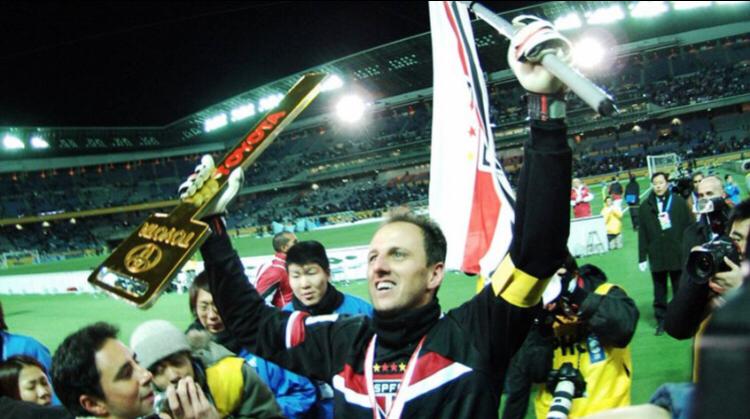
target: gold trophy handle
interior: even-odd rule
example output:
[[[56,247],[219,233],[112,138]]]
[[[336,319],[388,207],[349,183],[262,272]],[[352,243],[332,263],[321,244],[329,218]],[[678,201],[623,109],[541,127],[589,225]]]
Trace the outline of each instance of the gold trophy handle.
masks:
[[[228,152],[202,187],[191,197],[183,199],[181,203],[168,214],[153,214],[113,251],[111,255],[89,275],[89,283],[142,308],[149,308],[209,235],[209,227],[199,220],[225,187],[230,173],[237,168],[246,169],[309,104],[320,92],[320,84],[327,75],[320,73],[310,73],[303,76],[289,91],[277,107],[269,112]]]

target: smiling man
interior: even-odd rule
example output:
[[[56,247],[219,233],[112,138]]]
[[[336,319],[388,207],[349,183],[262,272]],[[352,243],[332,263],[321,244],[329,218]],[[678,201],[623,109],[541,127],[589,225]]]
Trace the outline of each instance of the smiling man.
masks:
[[[131,351],[117,339],[117,328],[107,323],[96,323],[80,330],[67,337],[55,352],[52,367],[52,380],[59,397],[67,410],[77,417],[128,418],[137,418],[153,413],[154,393],[151,387],[152,377],[151,373],[137,363]]]
[[[330,264],[325,248],[319,241],[300,241],[290,248],[287,253],[287,269],[293,294],[292,302],[283,307],[285,311],[300,311],[316,316],[334,314],[359,315],[373,316],[373,307],[360,298],[340,292],[331,282]],[[319,418],[333,418],[333,398],[334,392],[330,385],[323,381],[316,380],[318,399],[315,407]]]
[[[269,306],[245,278],[243,265],[231,244],[220,216],[223,206],[207,209],[207,221],[213,232],[201,248],[213,299],[230,333],[253,352],[295,372],[329,383],[333,387],[335,417],[437,417],[454,418],[496,417],[505,374],[510,359],[525,338],[531,322],[531,308],[539,302],[546,283],[565,259],[569,224],[569,193],[571,186],[571,151],[566,142],[565,109],[561,83],[543,68],[521,58],[524,51],[530,51],[555,36],[542,22],[522,28],[509,49],[509,64],[528,93],[530,136],[524,148],[524,163],[519,180],[513,240],[509,254],[495,271],[490,284],[468,302],[443,314],[436,295],[445,275],[446,240],[438,225],[427,219],[408,215],[391,218],[376,231],[369,245],[367,277],[370,297],[375,309],[374,317],[312,316],[305,311],[281,312]],[[310,301],[321,292],[302,293]],[[239,185],[231,185],[225,194],[239,190]],[[224,195],[216,202],[227,203]]]

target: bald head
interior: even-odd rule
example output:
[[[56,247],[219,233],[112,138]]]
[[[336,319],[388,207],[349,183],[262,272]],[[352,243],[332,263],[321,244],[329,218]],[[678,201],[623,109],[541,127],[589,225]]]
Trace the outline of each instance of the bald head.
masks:
[[[725,196],[723,185],[721,179],[715,176],[709,176],[702,179],[698,186],[697,191],[699,199],[708,199]]]

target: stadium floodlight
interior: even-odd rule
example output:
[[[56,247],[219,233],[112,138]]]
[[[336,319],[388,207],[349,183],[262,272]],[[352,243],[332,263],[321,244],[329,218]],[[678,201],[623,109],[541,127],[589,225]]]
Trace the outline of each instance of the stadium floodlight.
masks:
[[[352,94],[353,95],[348,95],[341,98],[336,106],[336,110],[339,118],[343,121],[349,123],[354,123],[360,120],[364,114],[366,105],[360,97]]]
[[[267,111],[276,107],[280,103],[284,96],[281,94],[277,93],[265,97],[259,100],[259,111]]]
[[[223,127],[227,125],[227,115],[224,113],[217,115],[208,119],[204,123],[204,128],[205,132],[210,132]]]
[[[635,18],[646,18],[655,16],[659,15],[668,11],[668,7],[664,1],[639,1],[630,5],[630,15]]]
[[[6,150],[16,150],[25,148],[25,144],[21,140],[21,139],[15,136],[7,133],[3,139],[3,145]]]
[[[674,10],[683,10],[692,9],[711,6],[712,2],[710,1],[674,1],[672,2]]]
[[[234,109],[230,112],[231,116],[231,121],[236,122],[244,119],[254,115],[256,111],[255,110],[255,105],[251,103],[238,107]]]
[[[33,136],[30,141],[32,148],[37,149],[44,149],[49,148],[49,143],[43,138],[39,136]]]
[[[325,92],[335,90],[343,87],[344,83],[342,79],[337,74],[333,74],[326,78],[325,80],[321,85],[321,92]]]
[[[554,25],[559,31],[568,30],[579,28],[582,26],[582,22],[578,14],[574,12],[570,13],[559,17],[554,20]]]
[[[613,5],[611,6],[602,8],[586,13],[586,20],[588,24],[593,25],[607,24],[615,22],[621,20],[625,17],[624,13],[622,9],[619,5]]]
[[[573,56],[573,62],[577,67],[591,69],[601,64],[607,52],[601,43],[592,38],[583,38],[574,44],[572,52]]]

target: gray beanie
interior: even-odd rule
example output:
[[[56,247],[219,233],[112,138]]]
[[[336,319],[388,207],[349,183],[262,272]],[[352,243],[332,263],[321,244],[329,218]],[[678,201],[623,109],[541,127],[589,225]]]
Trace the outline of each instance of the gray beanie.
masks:
[[[130,340],[130,347],[136,355],[140,365],[148,369],[161,360],[174,354],[185,351],[190,352],[190,348],[186,336],[170,322],[163,320],[150,320],[139,325],[132,334]]]

